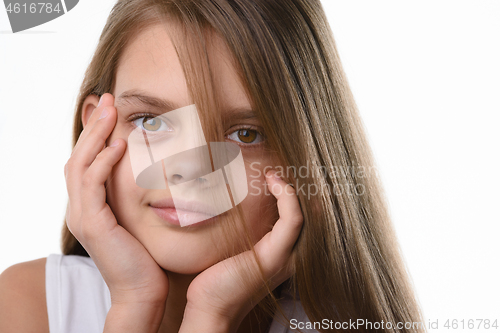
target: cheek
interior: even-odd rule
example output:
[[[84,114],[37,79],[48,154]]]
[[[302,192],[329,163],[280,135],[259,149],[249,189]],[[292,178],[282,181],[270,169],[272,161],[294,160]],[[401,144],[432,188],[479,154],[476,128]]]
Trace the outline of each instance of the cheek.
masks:
[[[269,193],[269,195],[265,195],[252,197],[248,202],[248,206],[247,213],[245,214],[250,225],[250,230],[252,230],[252,237],[255,242],[259,241],[265,234],[271,230],[279,217],[275,198]]]
[[[274,224],[277,220],[279,218],[276,199],[270,192],[267,185],[263,170],[247,172],[248,188],[248,195],[242,203],[242,207],[245,213],[245,216],[252,231],[252,238],[256,241],[260,240],[267,232],[271,230]]]
[[[245,169],[246,174],[247,178],[248,190],[248,197],[253,198],[258,197],[262,199],[266,194],[271,195],[267,188],[265,176],[265,172],[268,168],[264,167],[269,164],[267,163],[264,164],[261,160],[254,156],[244,154],[244,158],[246,162]]]

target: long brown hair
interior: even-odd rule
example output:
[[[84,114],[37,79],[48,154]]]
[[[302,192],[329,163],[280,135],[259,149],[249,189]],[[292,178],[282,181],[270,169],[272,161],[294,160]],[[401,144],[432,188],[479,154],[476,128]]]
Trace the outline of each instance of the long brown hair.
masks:
[[[186,40],[198,39],[195,48],[204,49],[204,33],[212,31],[222,38],[231,52],[241,80],[263,127],[269,149],[275,153],[280,165],[297,169],[306,165],[323,170],[302,176],[283,174],[286,180],[301,188],[318,190],[312,199],[309,192],[297,191],[304,218],[303,228],[294,250],[294,274],[289,282],[293,291],[297,294],[310,321],[317,322],[327,319],[337,323],[360,319],[374,323],[403,323],[402,329],[391,328],[379,329],[388,332],[422,332],[425,328],[405,323],[422,322],[422,316],[408,276],[390,219],[382,188],[376,173],[373,158],[355,102],[344,74],[330,27],[319,0],[120,0],[114,7],[102,32],[97,49],[86,72],[77,101],[73,133],[73,147],[83,129],[81,118],[84,99],[91,94],[101,95],[113,90],[117,66],[124,48],[139,31],[167,19],[180,23],[183,28],[171,34],[187,79],[188,86],[201,109],[209,109],[217,101],[210,101],[211,93],[198,77],[211,78],[211,72],[201,72],[208,64],[202,53],[192,53]],[[62,252],[66,254],[89,255],[64,225],[62,232]],[[216,137],[221,125],[214,120],[209,127]],[[362,326],[359,331],[374,331]],[[205,125],[213,120],[202,119]]]

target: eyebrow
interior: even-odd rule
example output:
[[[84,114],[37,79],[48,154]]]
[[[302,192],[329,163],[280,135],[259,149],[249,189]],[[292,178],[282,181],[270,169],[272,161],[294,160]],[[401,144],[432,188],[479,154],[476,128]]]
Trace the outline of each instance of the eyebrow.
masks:
[[[228,116],[233,119],[238,120],[258,119],[256,114],[252,109],[245,107],[235,107],[237,108],[232,108],[228,110],[226,118]]]
[[[181,108],[181,106],[169,100],[146,95],[139,90],[133,89],[124,92],[117,98],[117,102],[118,106],[130,105],[137,106],[144,106],[146,105],[153,108],[161,110],[164,112],[166,112]]]
[[[155,109],[161,110],[164,113],[184,107],[176,103],[167,99],[164,99],[148,95],[141,91],[136,89],[131,89],[121,94],[117,99],[117,106],[131,105],[136,106],[148,106]],[[248,107],[232,107],[227,110],[227,116],[228,116],[234,119],[241,120],[256,119],[257,117],[254,111]]]

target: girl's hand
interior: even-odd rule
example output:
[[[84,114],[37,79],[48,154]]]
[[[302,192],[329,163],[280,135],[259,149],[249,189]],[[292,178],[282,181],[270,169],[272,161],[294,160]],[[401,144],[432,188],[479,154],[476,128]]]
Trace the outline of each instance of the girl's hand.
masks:
[[[262,280],[252,251],[247,251],[218,263],[199,274],[190,284],[187,294],[187,304],[180,332],[192,332],[197,331],[212,332],[235,332],[244,318],[252,309],[254,305],[265,297],[269,293]],[[271,171],[266,174],[268,186],[272,194],[276,197],[279,214],[279,218],[271,231],[266,234],[254,247],[263,269],[266,280],[272,290],[292,276],[293,272],[293,262],[292,249],[300,233],[303,222],[303,217],[295,189],[279,178],[275,178],[275,171]],[[250,279],[250,284],[241,283],[241,279]],[[253,288],[248,290],[249,284]]]
[[[118,117],[113,95],[107,93],[102,96],[98,106],[93,112],[64,168],[69,200],[66,216],[66,222],[70,231],[82,245],[92,258],[110,290],[112,306],[123,308],[128,305],[164,305],[168,292],[168,280],[166,274],[140,242],[121,226],[117,224],[117,220],[106,201],[105,182],[111,172],[112,168],[122,157],[126,148],[126,141],[118,138],[109,147],[104,146],[115,126]]]

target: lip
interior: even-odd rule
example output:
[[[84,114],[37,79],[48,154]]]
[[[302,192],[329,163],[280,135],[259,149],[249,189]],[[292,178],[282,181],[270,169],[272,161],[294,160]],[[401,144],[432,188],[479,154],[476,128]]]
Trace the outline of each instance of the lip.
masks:
[[[172,198],[166,198],[149,204],[153,210],[161,219],[174,226],[181,226],[180,220],[184,221],[185,226],[197,224],[195,225],[205,224],[208,222],[213,221],[216,215],[212,213],[212,208],[199,202],[191,201],[176,200],[176,205]]]

